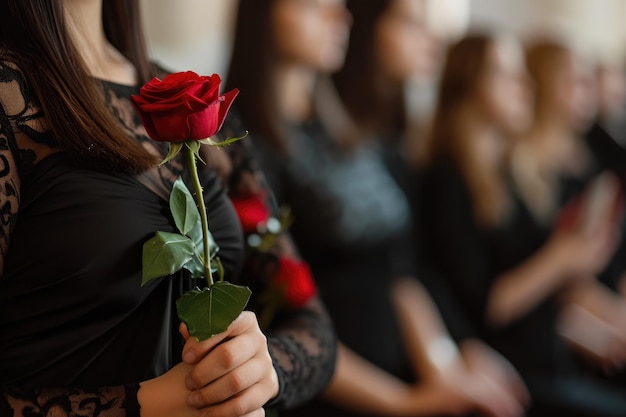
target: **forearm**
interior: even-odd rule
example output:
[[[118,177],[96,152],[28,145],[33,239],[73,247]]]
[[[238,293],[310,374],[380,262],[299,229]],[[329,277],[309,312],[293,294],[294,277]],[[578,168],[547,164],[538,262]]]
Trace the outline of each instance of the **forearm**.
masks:
[[[505,326],[525,315],[560,289],[565,277],[558,276],[562,273],[558,266],[558,261],[552,251],[545,249],[538,252],[522,264],[498,277],[489,294],[486,308],[485,317],[488,323],[494,326]]]
[[[337,363],[334,376],[324,395],[325,399],[341,407],[364,412],[381,415],[399,415],[398,409],[402,398],[408,395],[409,387],[400,380],[363,359],[340,342],[337,354]]]
[[[337,354],[337,365],[333,379],[327,389],[322,398],[341,408],[347,409],[360,413],[390,417],[409,417],[457,414],[457,410],[464,410],[468,409],[466,402],[461,400],[444,387],[434,384],[426,384],[410,385],[370,363],[344,345],[340,343]]]
[[[409,385],[367,361],[341,343],[338,349],[337,364],[334,377],[324,394],[323,398],[339,407],[373,415],[405,417],[404,416],[436,415],[443,414],[450,408],[445,405],[446,401],[454,401],[435,389],[431,389],[428,385],[415,386]]]
[[[461,359],[456,344],[450,336],[435,305],[429,295],[419,282],[412,278],[405,278],[397,282],[392,293],[392,298],[405,344],[416,373],[427,377],[439,375],[445,372],[446,368],[453,364]]]
[[[280,390],[278,397],[272,401],[272,405],[280,409],[292,408],[303,404],[320,394],[325,389],[332,377],[335,368],[337,351],[337,340],[329,318],[321,302],[316,298],[308,303],[305,307],[295,311],[290,311],[287,319],[281,322],[268,332],[269,349],[279,378]]]

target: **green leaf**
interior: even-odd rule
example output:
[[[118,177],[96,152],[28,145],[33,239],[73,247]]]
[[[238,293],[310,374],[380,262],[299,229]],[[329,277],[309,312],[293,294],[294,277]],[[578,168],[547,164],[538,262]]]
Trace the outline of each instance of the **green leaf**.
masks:
[[[198,141],[202,144],[219,147],[226,146],[241,140],[245,138],[250,134],[247,130],[246,132],[243,136],[239,137],[233,137],[223,140],[225,141],[218,142],[214,141],[210,138]]]
[[[196,251],[195,256],[188,262],[183,266],[190,274],[192,278],[197,279],[205,279],[205,273],[204,266],[201,260],[202,256]]]
[[[228,327],[241,313],[247,304],[251,293],[248,288],[231,284],[227,282],[217,282],[211,288],[197,289],[186,292],[177,301],[177,310],[179,319],[187,325],[190,335],[202,341],[225,331]]]
[[[176,273],[195,256],[193,242],[188,237],[178,234],[163,232],[157,232],[154,237],[149,240],[144,244],[143,249],[142,286],[154,279]]]
[[[220,258],[218,257],[212,257],[211,261],[211,265],[212,273],[217,275],[219,281],[224,281],[224,268]]]
[[[175,183],[170,198],[170,209],[177,227],[180,232],[188,237],[193,241],[198,257],[201,257],[204,248],[200,214],[196,202],[189,189],[181,179],[177,179]],[[208,236],[210,248],[210,256],[212,260],[220,249],[209,230]],[[201,266],[201,259],[198,260]]]
[[[181,151],[184,144],[184,142],[179,142],[175,143],[170,143],[169,148],[169,152],[165,159],[159,164],[162,165],[168,162],[174,158]]]
[[[170,197],[170,209],[177,227],[181,234],[188,236],[195,242],[202,240],[201,225],[201,218],[195,200],[185,183],[180,178],[175,181]]]

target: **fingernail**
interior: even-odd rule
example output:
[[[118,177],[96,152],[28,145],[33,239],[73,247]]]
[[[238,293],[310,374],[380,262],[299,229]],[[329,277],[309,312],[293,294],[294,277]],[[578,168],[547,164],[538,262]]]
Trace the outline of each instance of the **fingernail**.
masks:
[[[186,363],[191,364],[195,363],[196,357],[195,353],[191,351],[189,351],[185,353],[183,357],[183,361]]]

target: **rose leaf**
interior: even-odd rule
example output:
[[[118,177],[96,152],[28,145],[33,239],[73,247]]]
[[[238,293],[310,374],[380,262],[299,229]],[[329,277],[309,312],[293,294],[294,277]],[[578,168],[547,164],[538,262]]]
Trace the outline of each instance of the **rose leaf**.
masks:
[[[200,215],[194,199],[188,188],[181,179],[177,179],[174,184],[170,197],[170,209],[177,227],[181,234],[188,236],[195,242],[202,239]]]
[[[154,237],[147,241],[143,246],[142,286],[154,279],[173,274],[179,270],[194,257],[194,246],[192,241],[188,237],[178,234],[163,232],[157,232]]]
[[[186,292],[177,301],[177,310],[179,319],[187,325],[190,335],[202,341],[225,331],[232,322],[241,314],[248,302],[251,292],[247,287],[238,286],[227,282],[217,282],[210,288],[196,289]]]

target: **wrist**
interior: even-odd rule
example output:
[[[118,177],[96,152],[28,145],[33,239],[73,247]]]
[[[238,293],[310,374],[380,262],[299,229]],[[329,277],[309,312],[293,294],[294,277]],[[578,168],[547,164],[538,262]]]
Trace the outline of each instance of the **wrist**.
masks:
[[[445,375],[452,369],[456,367],[461,359],[460,351],[454,341],[448,337],[438,337],[430,341],[426,346],[426,353],[431,371],[431,377],[440,377]]]
[[[557,238],[551,242],[550,241],[543,252],[542,250],[543,260],[547,266],[546,271],[547,277],[556,277],[556,279],[549,280],[553,282],[562,284],[566,282],[573,269],[570,264],[571,262],[570,256],[572,252],[565,238]]]
[[[179,417],[184,417],[193,415],[193,409],[187,405],[187,399],[189,392],[185,386],[185,379],[187,372],[183,366],[178,365],[163,375],[140,383],[137,393],[137,400],[140,410],[140,417],[169,417],[175,415]]]

